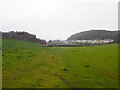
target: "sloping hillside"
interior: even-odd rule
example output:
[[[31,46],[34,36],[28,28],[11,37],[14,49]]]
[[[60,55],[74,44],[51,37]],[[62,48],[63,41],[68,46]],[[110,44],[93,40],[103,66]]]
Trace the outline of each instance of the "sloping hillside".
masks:
[[[91,30],[89,31],[88,31],[77,33],[73,35],[72,35],[67,39],[70,40],[84,40],[97,39],[112,39],[116,42],[118,42],[118,31],[113,31],[99,30]]]
[[[27,32],[17,32],[11,31],[9,32],[2,32],[2,38],[9,39],[20,40],[27,41],[40,44],[43,45],[47,44],[46,43],[46,41],[44,40],[42,40],[38,38],[36,38],[36,35],[30,34]]]

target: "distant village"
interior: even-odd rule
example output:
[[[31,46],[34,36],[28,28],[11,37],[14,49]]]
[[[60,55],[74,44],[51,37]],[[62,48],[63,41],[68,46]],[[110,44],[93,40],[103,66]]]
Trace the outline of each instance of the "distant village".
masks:
[[[109,39],[95,40],[50,40],[47,42],[44,40],[42,40],[38,38],[36,38],[36,35],[30,34],[26,32],[17,32],[12,31],[8,32],[2,32],[2,38],[13,39],[27,41],[39,44],[40,45],[48,47],[46,46],[50,47],[48,46],[69,46],[73,45],[74,46],[76,45],[80,46],[81,44],[84,45],[90,45],[103,44],[107,44],[112,43],[115,41],[113,39]],[[1,38],[1,33],[0,36]]]
[[[56,44],[106,44],[114,42],[114,40],[112,39],[106,39],[102,40],[55,40],[51,41],[51,40],[47,43]]]

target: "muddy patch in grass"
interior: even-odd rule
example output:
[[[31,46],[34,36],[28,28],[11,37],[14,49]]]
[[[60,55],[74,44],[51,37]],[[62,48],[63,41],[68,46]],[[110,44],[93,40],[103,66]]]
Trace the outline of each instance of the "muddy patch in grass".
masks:
[[[16,58],[22,58],[22,56],[16,56]]]
[[[91,65],[86,65],[83,67],[89,68],[90,66]]]

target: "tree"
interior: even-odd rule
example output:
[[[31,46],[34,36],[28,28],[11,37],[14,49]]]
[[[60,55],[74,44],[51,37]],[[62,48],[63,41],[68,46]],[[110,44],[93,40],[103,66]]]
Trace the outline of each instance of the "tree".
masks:
[[[52,43],[54,41],[50,40],[49,39],[48,43]]]

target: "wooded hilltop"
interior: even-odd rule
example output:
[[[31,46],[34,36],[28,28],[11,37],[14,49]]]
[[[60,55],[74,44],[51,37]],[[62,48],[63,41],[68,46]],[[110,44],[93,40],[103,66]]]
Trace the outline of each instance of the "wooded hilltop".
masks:
[[[91,31],[86,31],[74,34],[70,36],[67,40],[98,40],[103,39],[101,40],[108,39],[113,39],[115,43],[120,42],[120,39],[118,37],[120,33],[120,31],[114,31],[100,30],[89,30]]]

